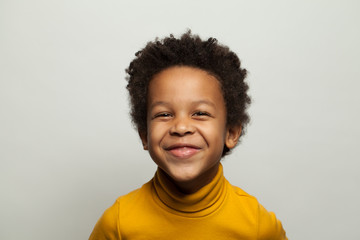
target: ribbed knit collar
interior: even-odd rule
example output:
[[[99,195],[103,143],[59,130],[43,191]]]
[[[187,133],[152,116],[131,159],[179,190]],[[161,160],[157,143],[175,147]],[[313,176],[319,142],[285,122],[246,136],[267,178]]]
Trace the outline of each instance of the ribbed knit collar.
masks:
[[[223,168],[221,164],[216,175],[211,182],[200,189],[196,192],[191,194],[185,194],[179,191],[176,187],[167,177],[163,172],[158,170],[155,175],[153,180],[154,192],[153,196],[155,201],[166,210],[178,215],[192,217],[201,217],[209,214],[215,211],[221,204],[225,198],[226,194],[225,179],[223,175]]]

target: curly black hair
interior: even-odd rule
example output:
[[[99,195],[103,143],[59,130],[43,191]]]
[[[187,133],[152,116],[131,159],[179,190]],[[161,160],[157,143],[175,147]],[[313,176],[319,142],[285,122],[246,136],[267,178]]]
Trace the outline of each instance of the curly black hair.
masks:
[[[205,71],[217,78],[221,84],[226,106],[227,120],[227,126],[242,126],[242,136],[246,126],[250,119],[246,111],[247,108],[251,102],[251,100],[247,93],[248,85],[244,80],[247,74],[246,69],[242,68],[240,61],[236,54],[226,46],[219,44],[215,38],[210,38],[204,41],[197,35],[193,35],[190,30],[177,39],[171,34],[170,36],[160,40],[157,37],[154,42],[148,42],[146,46],[135,54],[136,58],[132,61],[126,71],[128,75],[125,79],[128,81],[127,90],[129,91],[131,107],[131,112],[132,121],[139,132],[143,133],[147,131],[147,103],[148,85],[154,75],[172,66],[187,66],[197,68]],[[223,156],[231,150],[224,146]]]

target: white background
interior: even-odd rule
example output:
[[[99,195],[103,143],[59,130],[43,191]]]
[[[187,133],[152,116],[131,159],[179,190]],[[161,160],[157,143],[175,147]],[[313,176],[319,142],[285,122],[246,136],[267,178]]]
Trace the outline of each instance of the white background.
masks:
[[[225,175],[230,181],[256,197],[269,210],[274,211],[282,222],[290,239],[360,239],[359,148],[360,128],[359,97],[360,77],[360,1],[305,1],[188,1],[52,0],[0,0],[0,239],[8,240],[17,239],[87,239],[94,225],[104,210],[114,202],[117,197],[139,187],[153,176],[156,166],[141,146],[140,141],[129,120],[125,75],[125,69],[137,51],[156,36],[163,37],[173,33],[178,36],[189,28],[204,38],[213,36],[236,52],[249,72],[248,80],[253,103],[250,109],[252,120],[247,132],[235,152],[223,161]]]

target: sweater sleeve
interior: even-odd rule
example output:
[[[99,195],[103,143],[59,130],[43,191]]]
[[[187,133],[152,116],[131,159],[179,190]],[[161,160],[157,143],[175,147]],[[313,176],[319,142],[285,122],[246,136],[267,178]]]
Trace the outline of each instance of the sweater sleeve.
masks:
[[[263,206],[259,204],[258,219],[258,238],[256,239],[263,240],[287,240],[286,234],[284,230],[280,221],[278,220],[273,212],[268,212]]]
[[[119,204],[117,200],[111,207],[107,209],[98,221],[95,226],[89,238],[89,240],[121,240],[121,238],[118,227],[118,220]]]

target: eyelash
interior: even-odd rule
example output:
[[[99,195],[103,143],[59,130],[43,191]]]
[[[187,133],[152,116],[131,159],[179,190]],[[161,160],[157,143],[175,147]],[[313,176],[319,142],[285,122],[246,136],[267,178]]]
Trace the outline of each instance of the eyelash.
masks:
[[[207,113],[209,112],[203,111],[197,111],[192,114],[193,117],[211,117],[211,114]],[[159,113],[155,115],[154,115],[153,119],[158,118],[166,118],[174,116],[170,113],[164,112],[163,113]]]
[[[164,118],[170,117],[173,115],[171,114],[166,112],[164,113],[160,113],[156,114],[153,118],[165,117]]]
[[[198,111],[194,113],[193,116],[211,116],[208,112],[202,111]]]

